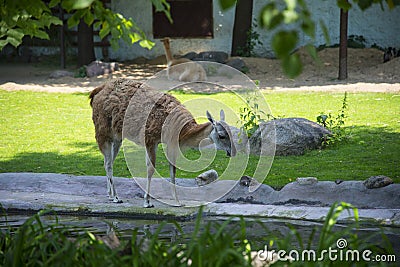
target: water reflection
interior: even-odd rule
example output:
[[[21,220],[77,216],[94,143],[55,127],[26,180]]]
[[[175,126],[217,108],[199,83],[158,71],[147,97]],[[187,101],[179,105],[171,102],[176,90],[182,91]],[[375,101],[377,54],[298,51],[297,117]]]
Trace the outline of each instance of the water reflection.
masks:
[[[111,236],[115,235],[122,240],[131,238],[133,231],[136,231],[137,236],[143,238],[159,230],[158,238],[167,242],[175,241],[182,232],[186,237],[195,231],[195,221],[183,221],[179,222],[125,218],[93,217],[84,216],[52,215],[45,215],[40,217],[43,225],[52,225],[57,223],[61,226],[67,226],[72,229],[71,234],[78,235],[88,231],[98,236]],[[293,220],[259,219],[246,218],[246,238],[251,241],[253,248],[261,248],[270,241],[271,237],[286,238],[290,233],[291,229],[295,229],[304,242],[308,241],[310,235],[314,234],[311,244],[313,248],[317,245],[319,238],[319,234],[322,227],[322,223],[316,222]],[[377,234],[381,230],[387,236],[393,247],[396,253],[400,253],[400,242],[398,242],[400,235],[400,228],[392,227],[385,227],[373,224],[364,224],[358,229],[353,230],[360,238],[365,237],[370,237],[369,242],[378,246],[382,241],[381,235]],[[14,233],[31,215],[24,215],[14,214],[0,217],[0,230],[5,231],[11,229]],[[203,227],[209,222],[217,224],[225,222],[229,217],[205,217],[201,218]],[[235,225],[240,222],[239,218],[233,218],[229,223],[226,229],[235,229]],[[291,245],[295,248],[299,247],[299,242],[295,238],[291,240]],[[335,230],[337,231],[347,226],[342,224],[335,224]],[[163,228],[159,229],[163,222]],[[312,233],[314,228],[316,233]]]

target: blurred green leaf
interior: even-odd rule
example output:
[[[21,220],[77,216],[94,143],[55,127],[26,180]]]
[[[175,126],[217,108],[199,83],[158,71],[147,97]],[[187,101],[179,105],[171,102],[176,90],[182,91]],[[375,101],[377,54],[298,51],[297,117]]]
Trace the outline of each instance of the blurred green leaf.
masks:
[[[84,17],[84,21],[87,25],[91,25],[94,21],[94,17],[93,13],[89,12],[86,12],[86,13]]]
[[[74,10],[78,10],[86,8],[90,6],[96,0],[62,0],[62,7],[69,12],[69,11]]]
[[[99,32],[99,37],[102,39],[110,33],[110,26],[108,22],[106,21],[104,21],[102,25],[102,27]]]
[[[146,39],[141,41],[140,40],[139,44],[141,47],[149,49],[149,50],[152,49],[155,44],[155,43],[149,40]]]
[[[278,58],[280,58],[287,57],[296,47],[298,40],[298,34],[297,32],[293,30],[294,31],[281,31],[277,33],[273,36],[272,43],[272,47]]]
[[[59,4],[61,1],[62,0],[51,0],[49,4],[49,8],[52,8]]]
[[[260,25],[265,28],[269,30],[271,30],[275,28],[282,23],[284,18],[282,14],[276,7],[274,3],[270,3],[263,7],[263,8],[260,13]]]
[[[172,19],[170,12],[170,4],[165,0],[152,0],[152,3],[155,8],[156,12],[164,12],[164,13],[171,24],[173,22]]]
[[[35,33],[35,37],[42,39],[48,39],[46,40],[50,39],[47,33],[41,30],[39,30]]]
[[[23,29],[9,29],[7,33],[9,34],[7,35],[16,39],[22,39],[24,35],[23,31],[21,30]]]
[[[22,41],[22,39],[18,39],[11,36],[9,36],[6,38],[6,42],[9,43],[15,47],[18,47],[19,45]]]
[[[6,40],[0,40],[0,50],[2,50],[8,43],[8,41]]]
[[[67,24],[69,28],[71,28],[77,26],[79,24],[80,20],[85,14],[88,11],[85,9],[80,9],[82,10],[78,10],[68,19]]]
[[[392,1],[394,0],[386,0],[387,3],[390,9],[393,9],[395,6],[394,2]]]
[[[131,43],[135,43],[142,39],[140,35],[138,33],[134,32],[134,33],[129,35],[130,39],[131,39]]]
[[[347,11],[353,6],[347,1],[349,0],[337,0],[337,5],[340,9],[344,9],[343,10]],[[360,1],[359,2],[359,3],[363,1],[362,0]]]
[[[60,19],[49,14],[43,14],[40,21],[42,25],[46,27],[50,27],[52,25],[62,25],[62,21]]]
[[[237,1],[235,0],[219,0],[219,4],[222,10],[226,10],[233,7],[234,6],[235,6]]]
[[[287,56],[282,59],[282,65],[284,73],[290,78],[294,78],[301,74],[302,70],[302,63],[299,55],[297,54],[292,54],[288,56]]]
[[[316,61],[320,61],[318,55],[317,50],[314,45],[309,44],[305,46],[306,49],[310,56]]]
[[[315,37],[315,24],[313,20],[308,16],[302,16],[302,19],[301,28],[304,33],[313,38]]]
[[[286,10],[282,12],[282,13],[284,19],[284,23],[289,24],[297,21],[299,17],[298,13],[294,10]]]

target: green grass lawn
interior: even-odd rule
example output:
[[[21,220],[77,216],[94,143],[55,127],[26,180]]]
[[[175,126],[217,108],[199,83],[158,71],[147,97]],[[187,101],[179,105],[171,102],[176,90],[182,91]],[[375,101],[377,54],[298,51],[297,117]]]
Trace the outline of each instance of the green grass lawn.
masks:
[[[27,92],[21,91],[9,92],[0,90],[0,132],[0,172],[44,172],[65,173],[79,175],[105,175],[102,159],[94,138],[94,128],[87,94],[66,94]],[[300,156],[275,157],[270,171],[264,183],[279,187],[299,177],[314,176],[322,180],[364,180],[370,176],[382,174],[391,177],[395,182],[400,183],[400,95],[385,93],[348,93],[348,106],[346,125],[346,131],[349,137],[347,141],[325,149],[312,151]],[[342,105],[343,93],[310,93],[306,92],[276,93],[266,92],[264,96],[270,106],[273,115],[277,117],[303,117],[314,121],[321,112],[336,114]],[[211,98],[224,103],[238,113],[240,103],[228,94],[198,95],[179,92],[175,96],[184,101],[198,97]],[[123,153],[119,154],[114,168],[116,176],[131,177],[126,165]],[[220,174],[228,159],[220,152],[210,168],[215,168]],[[168,176],[168,164],[160,153],[158,163],[161,175]],[[254,170],[257,157],[251,156],[246,173],[251,175]],[[194,177],[198,174],[178,170],[177,177]],[[192,158],[199,156],[196,151],[190,150],[187,155]]]

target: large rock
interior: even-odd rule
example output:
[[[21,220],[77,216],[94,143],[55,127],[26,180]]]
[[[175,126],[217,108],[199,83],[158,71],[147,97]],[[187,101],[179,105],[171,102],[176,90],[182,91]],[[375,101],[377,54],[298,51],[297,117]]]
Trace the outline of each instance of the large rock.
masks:
[[[119,70],[119,66],[118,63],[114,62],[106,63],[108,62],[96,61],[91,62],[86,68],[86,71],[87,77],[92,77],[100,75],[109,74],[117,70]]]
[[[228,59],[229,55],[225,52],[219,51],[205,51],[207,52],[202,52],[197,55],[197,57],[193,58],[192,59],[192,60],[197,61],[210,61],[224,64]]]
[[[369,189],[374,189],[383,187],[393,184],[393,180],[390,178],[386,176],[382,175],[377,175],[379,176],[372,176],[370,177],[366,180],[364,182],[365,187]]]
[[[218,178],[218,172],[213,169],[207,171],[202,173],[195,178],[195,180],[198,186],[203,186],[211,183],[217,180]]]
[[[199,57],[198,54],[199,53],[194,52],[190,52],[186,54],[181,57],[182,58],[186,58],[192,60]]]
[[[248,68],[245,63],[243,59],[239,58],[232,58],[234,59],[230,59],[226,62],[226,66],[227,65],[236,69],[242,72],[247,72],[248,70]]]
[[[260,124],[259,128],[250,139],[250,153],[258,155],[273,155],[274,146],[276,147],[275,154],[280,156],[293,155],[301,155],[305,153],[305,151],[319,148],[322,142],[322,138],[326,135],[332,134],[328,130],[316,123],[303,118],[285,118],[270,121]]]

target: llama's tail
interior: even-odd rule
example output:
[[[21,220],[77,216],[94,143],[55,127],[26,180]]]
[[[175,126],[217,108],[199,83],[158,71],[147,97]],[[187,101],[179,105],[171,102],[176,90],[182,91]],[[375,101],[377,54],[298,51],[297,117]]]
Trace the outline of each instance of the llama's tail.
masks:
[[[92,107],[93,100],[95,95],[97,95],[102,89],[103,91],[104,85],[104,84],[100,86],[91,91],[90,96],[89,94],[90,104]]]

